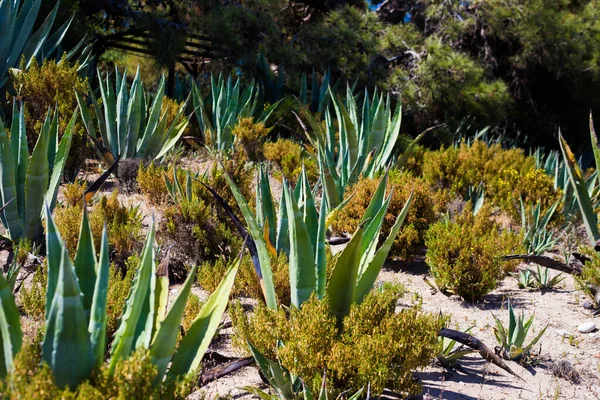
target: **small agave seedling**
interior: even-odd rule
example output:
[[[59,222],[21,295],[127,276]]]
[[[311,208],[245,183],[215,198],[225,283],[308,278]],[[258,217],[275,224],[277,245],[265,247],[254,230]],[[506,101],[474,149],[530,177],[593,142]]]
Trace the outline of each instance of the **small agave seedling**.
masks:
[[[526,248],[529,254],[539,255],[547,251],[552,250],[556,243],[556,239],[548,228],[548,224],[559,206],[559,200],[549,207],[544,214],[542,214],[541,205],[539,202],[528,212],[521,197],[520,202],[521,217],[522,221],[521,231],[523,234],[523,244]]]
[[[539,289],[552,289],[562,282],[565,278],[562,273],[560,273],[551,278],[549,274],[549,268],[543,268],[538,265],[537,268],[537,274],[534,274],[535,281],[536,285]]]
[[[28,149],[23,107],[18,111],[16,103],[13,103],[13,115],[9,138],[3,123],[0,119],[0,200],[5,208],[0,214],[2,225],[7,229],[9,238],[15,242],[22,238],[33,241],[38,239],[42,232],[42,213],[44,201],[48,204],[50,209],[54,208],[59,185],[62,180],[63,169],[70,149],[77,113],[73,115],[65,131],[59,145],[58,140],[58,113],[48,113],[41,129],[38,139],[31,156]]]
[[[530,270],[528,269],[527,269],[523,271],[518,271],[520,272],[516,275],[518,282],[518,287],[521,289],[526,289],[534,287],[535,281],[534,283],[534,278]]]
[[[508,303],[509,319],[509,325],[507,330],[496,316],[492,314],[496,324],[494,331],[496,339],[500,347],[500,353],[501,357],[507,360],[519,361],[529,359],[531,350],[538,342],[546,331],[548,325],[542,329],[539,333],[528,345],[524,345],[525,340],[534,320],[533,314],[526,322],[522,312],[517,319],[509,299]]]
[[[441,336],[439,336],[438,339],[442,347],[441,351],[436,358],[444,367],[452,367],[462,358],[467,355],[475,353],[476,351],[472,349],[466,349],[462,346],[456,348],[457,341],[452,339]],[[463,331],[464,333],[468,333],[472,330],[474,326],[472,326]]]

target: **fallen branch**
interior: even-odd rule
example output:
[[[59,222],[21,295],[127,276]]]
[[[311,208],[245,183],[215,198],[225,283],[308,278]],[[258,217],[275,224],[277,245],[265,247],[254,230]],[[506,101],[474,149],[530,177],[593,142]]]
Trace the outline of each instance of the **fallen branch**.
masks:
[[[467,333],[447,328],[442,328],[438,333],[439,336],[453,340],[478,351],[483,358],[499,367],[517,378],[522,379],[508,367],[508,365],[488,347],[480,340]]]
[[[224,376],[232,373],[246,366],[248,366],[254,363],[254,357],[248,357],[232,361],[226,364],[221,365],[210,370],[204,373],[199,377],[198,384],[200,387],[206,385],[211,382]]]
[[[551,257],[541,255],[529,254],[520,254],[506,255],[502,257],[502,261],[521,260],[525,262],[538,264],[544,267],[575,275],[580,275],[584,264],[581,261],[582,255],[577,253],[573,253],[568,265]]]

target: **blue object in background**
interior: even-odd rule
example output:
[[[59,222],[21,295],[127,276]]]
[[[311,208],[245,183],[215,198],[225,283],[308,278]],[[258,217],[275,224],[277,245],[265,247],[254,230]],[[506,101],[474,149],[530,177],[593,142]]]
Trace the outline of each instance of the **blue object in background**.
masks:
[[[407,11],[404,16],[403,18],[403,22],[406,24],[411,22],[412,18],[411,12]]]

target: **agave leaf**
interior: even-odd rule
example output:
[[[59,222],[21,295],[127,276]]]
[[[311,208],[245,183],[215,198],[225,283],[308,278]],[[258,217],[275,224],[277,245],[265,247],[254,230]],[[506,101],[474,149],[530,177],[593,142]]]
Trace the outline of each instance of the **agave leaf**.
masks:
[[[59,186],[62,180],[64,168],[70,151],[73,135],[78,113],[76,109],[73,115],[63,134],[58,151],[55,156],[52,172],[47,190],[45,194],[45,200],[52,210],[54,209]]]
[[[224,175],[248,226],[251,235],[256,245],[260,266],[260,274],[262,278],[261,286],[265,295],[265,299],[268,307],[272,309],[277,309],[277,302],[270,263],[270,256],[265,242],[263,238],[262,231],[259,227],[254,216],[241,192],[229,175],[225,171]]]
[[[327,276],[326,245],[326,203],[324,199],[321,202],[318,227],[317,234],[315,254],[315,261],[317,285],[317,295],[318,299],[322,299],[325,297]]]
[[[0,276],[0,366],[0,378],[4,378],[12,370],[14,357],[20,350],[22,343],[22,334],[19,314],[12,291],[12,288],[1,273]]]
[[[241,256],[237,262],[231,265],[226,272],[221,282],[217,288],[209,297],[194,320],[186,335],[182,340],[176,353],[173,358],[168,375],[169,379],[173,379],[193,372],[197,370],[204,355],[221,322],[222,315],[227,306],[229,297],[236,275],[241,264]]]
[[[412,201],[412,192],[397,218],[384,243],[377,251],[373,259],[368,265],[359,277],[358,280],[355,291],[354,300],[357,303],[361,303],[365,295],[366,296],[373,286],[379,274],[403,223],[405,219]]]
[[[295,394],[292,389],[292,380],[289,371],[282,366],[277,362],[267,358],[254,346],[248,341],[248,346],[261,372],[266,378],[270,385],[278,394],[280,399],[295,399]]]
[[[104,356],[106,349],[106,320],[107,316],[106,311],[107,297],[109,277],[109,266],[110,262],[109,258],[108,241],[106,226],[103,227],[102,238],[99,261],[95,285],[88,329],[90,336],[90,340],[96,365],[101,365],[104,361]]]
[[[58,387],[63,388],[67,386],[74,388],[81,382],[90,376],[94,363],[90,338],[87,328],[87,323],[85,313],[80,295],[80,291],[69,256],[64,246],[62,251],[58,281],[46,323],[46,329],[42,347],[42,358],[52,369],[54,378]]]
[[[159,320],[159,324],[150,347],[150,354],[152,361],[158,368],[157,381],[161,382],[166,372],[167,368],[175,349],[180,329],[180,322],[185,310],[190,291],[196,275],[197,268],[195,265],[188,275],[186,280],[172,306],[166,315]]]
[[[529,352],[539,341],[545,332],[549,325],[546,325],[532,341],[532,342],[525,347],[525,350],[524,348],[525,353],[529,353]]]
[[[87,317],[89,317],[93,301],[96,282],[96,271],[97,263],[91,228],[88,216],[87,207],[84,207],[78,242],[74,264],[76,274],[81,291],[83,307]]]
[[[154,338],[156,332],[159,328],[162,320],[164,319],[167,312],[169,292],[169,273],[170,251],[171,247],[169,247],[159,265],[156,271],[156,286],[155,293],[154,316],[154,327],[152,331],[151,337]]]
[[[282,189],[279,205],[279,209],[277,223],[277,230],[276,249],[278,253],[285,252],[288,256],[290,250],[288,229],[289,225],[287,211],[287,205],[286,200],[285,193]]]
[[[336,316],[338,327],[341,328],[343,319],[349,312],[354,296],[360,262],[360,246],[362,241],[363,229],[362,224],[354,234],[352,238],[339,256],[334,267],[326,292],[330,303],[333,314]]]
[[[600,239],[600,233],[598,230],[598,223],[597,216],[594,210],[591,199],[586,187],[582,172],[570,148],[562,136],[559,131],[559,142],[569,178],[574,190],[580,209],[582,217],[588,236],[589,241],[593,246],[596,241]]]
[[[289,269],[291,296],[292,305],[298,308],[305,302],[316,289],[316,274],[314,262],[315,258],[313,248],[311,244],[308,229],[297,206],[296,201],[290,192],[288,185],[284,181],[283,188],[286,199],[289,228],[288,227],[290,247],[289,260]]]
[[[11,140],[12,160],[16,169],[15,181],[17,193],[16,195],[19,219],[23,220],[25,216],[25,185],[26,177],[29,161],[29,154],[24,116],[24,112],[22,104],[20,110],[17,110],[16,101],[13,101],[13,117],[11,129]]]
[[[152,248],[154,241],[154,219],[152,219],[151,226],[144,245],[144,249],[141,262],[134,278],[121,320],[119,327],[114,336],[111,348],[111,356],[109,366],[109,374],[114,373],[117,362],[127,358],[131,352],[133,347],[138,322],[147,297],[147,293],[150,288],[150,282],[153,268],[151,247]]]
[[[47,265],[48,273],[46,293],[46,307],[45,312],[46,318],[48,320],[49,312],[57,285],[62,254],[61,249],[65,246],[59,232],[53,220],[51,212],[47,204],[45,210],[46,232]]]
[[[147,349],[149,348],[156,321],[156,303],[157,285],[158,275],[156,269],[155,257],[156,253],[152,241],[148,246],[144,246],[140,258],[141,269],[147,263],[151,271],[151,275],[148,283],[148,287],[137,324],[133,340],[135,349],[142,348]]]
[[[17,197],[18,190],[15,178],[14,160],[12,156],[7,134],[4,125],[0,119],[0,178],[1,182],[0,189],[1,197],[3,200],[3,205],[7,205],[3,211],[4,215],[3,219],[6,223],[6,227],[12,240],[15,240],[21,237],[23,232],[23,223],[19,216],[18,204],[19,200]],[[9,204],[7,204],[9,199],[17,199]]]

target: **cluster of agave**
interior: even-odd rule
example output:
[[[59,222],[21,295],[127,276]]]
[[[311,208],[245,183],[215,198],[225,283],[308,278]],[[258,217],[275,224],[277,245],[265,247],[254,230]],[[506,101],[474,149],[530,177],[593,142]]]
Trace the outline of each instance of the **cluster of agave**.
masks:
[[[391,193],[386,197],[387,174],[381,181],[367,209],[359,227],[338,257],[329,281],[326,272],[326,232],[335,210],[327,214],[322,200],[319,212],[304,169],[294,190],[284,181],[278,209],[276,209],[266,171],[261,169],[257,186],[257,196],[256,215],[252,213],[245,198],[230,177],[225,175],[246,222],[253,243],[249,248],[254,249],[253,259],[258,275],[261,279],[266,303],[270,309],[278,308],[270,263],[270,254],[284,252],[288,255],[292,306],[299,308],[314,292],[319,300],[327,296],[339,323],[348,312],[352,303],[360,303],[373,286],[408,211],[412,198],[408,199],[383,245],[377,249],[379,234],[391,197]],[[238,229],[246,236],[246,228],[237,220]],[[221,199],[221,204],[227,207]]]
[[[345,103],[329,89],[336,115],[335,122],[328,108],[324,110],[324,128],[306,107],[302,107],[301,115],[308,123],[308,128],[300,120],[309,141],[316,152],[320,170],[320,177],[324,190],[328,210],[334,209],[342,202],[346,188],[357,182],[360,176],[372,177],[376,176],[389,167],[396,163],[400,166],[404,163],[414,145],[421,139],[424,133],[420,134],[409,146],[399,161],[394,159],[394,151],[400,132],[402,112],[401,105],[393,111],[389,95],[386,99],[382,94],[374,93],[372,98],[365,92],[362,109],[357,106],[356,99],[348,86]]]
[[[190,120],[184,116],[185,102],[179,109],[173,120],[169,124],[167,111],[162,112],[162,106],[165,94],[165,77],[163,76],[152,101],[148,98],[138,69],[131,85],[128,91],[126,71],[121,75],[118,69],[114,69],[115,86],[111,81],[111,77],[107,76],[104,81],[98,71],[98,80],[102,103],[101,105],[91,89],[90,96],[92,106],[95,112],[99,135],[95,127],[86,101],[80,94],[76,93],[78,105],[87,133],[95,144],[96,151],[107,167],[111,166],[117,157],[121,159],[138,158],[160,159],[168,153],[181,137]],[[147,104],[151,104],[148,109]]]
[[[46,298],[46,327],[42,345],[42,359],[51,367],[57,386],[73,388],[91,376],[93,370],[104,363],[107,346],[106,321],[107,293],[109,277],[109,257],[106,227],[103,232],[100,254],[96,255],[87,213],[84,208],[78,247],[73,262],[70,257],[52,219],[50,209],[46,207],[46,236],[48,275]],[[128,358],[134,350],[141,348],[148,349],[151,361],[157,368],[156,384],[172,382],[198,369],[202,358],[219,326],[241,259],[229,267],[221,283],[200,310],[184,338],[177,344],[181,321],[195,275],[195,268],[189,275],[177,297],[167,311],[169,289],[168,262],[156,265],[154,243],[154,221],[152,221],[140,258],[140,262],[121,319],[119,327],[112,340],[108,362],[108,371],[112,375],[118,362]],[[14,357],[19,352],[22,342],[22,334],[18,312],[9,282],[0,273],[0,327],[3,350],[0,361],[0,376],[3,377],[12,370]]]
[[[3,213],[0,213],[0,220],[8,232],[9,238],[14,241],[24,238],[30,240],[36,240],[42,232],[42,226],[41,219],[44,201],[52,210],[55,205],[58,188],[62,180],[63,171],[69,152],[77,116],[77,112],[72,116],[59,144],[58,139],[58,113],[49,112],[43,124],[36,144],[30,157],[28,148],[23,107],[18,110],[15,102],[13,108],[13,116],[10,130],[11,136],[9,140],[5,126],[0,118],[0,199],[5,208]]]
[[[263,110],[258,88],[255,83],[250,83],[242,93],[239,78],[234,83],[230,77],[226,80],[221,76],[215,81],[213,76],[211,76],[210,92],[207,98],[203,96],[201,90],[195,82],[192,87],[192,97],[196,117],[205,140],[213,151],[227,152],[232,150],[235,140],[232,130],[239,119],[255,117],[257,122],[266,122],[279,103],[274,103]]]

